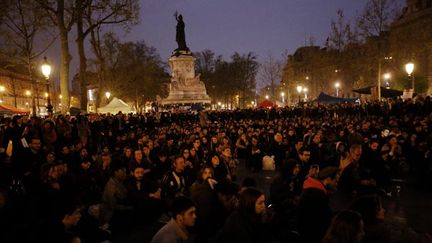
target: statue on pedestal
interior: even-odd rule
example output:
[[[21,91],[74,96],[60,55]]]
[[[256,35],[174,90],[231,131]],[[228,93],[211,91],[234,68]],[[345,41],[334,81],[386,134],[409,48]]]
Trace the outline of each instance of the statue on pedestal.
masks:
[[[178,15],[178,11],[177,13],[176,11],[174,15],[177,21],[176,30],[176,41],[178,45],[178,48],[174,51],[189,51],[189,49],[186,44],[185,33],[185,23],[184,23],[182,15]]]

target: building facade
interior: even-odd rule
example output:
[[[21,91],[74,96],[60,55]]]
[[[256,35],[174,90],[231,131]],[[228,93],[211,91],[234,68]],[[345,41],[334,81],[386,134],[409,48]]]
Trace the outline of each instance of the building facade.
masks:
[[[22,71],[14,69],[8,69],[0,68],[0,104],[13,107],[32,112],[33,102],[34,97],[34,104],[37,114],[45,114],[47,103],[46,80],[42,78],[38,78],[33,83],[28,75],[22,74]],[[58,108],[59,102],[56,98],[56,92],[52,89],[52,85],[50,85],[50,90],[51,100],[52,104],[55,109]]]
[[[401,90],[411,88],[404,66],[409,62],[413,62],[415,66],[414,74],[415,92],[432,94],[432,0],[408,0],[401,16],[392,23],[389,31],[382,32],[379,36],[367,38],[363,43],[353,43],[346,45],[344,49],[340,51],[316,46],[299,47],[294,54],[289,56],[283,73],[283,83],[291,93],[295,93],[296,85],[303,85],[309,87],[311,97],[317,97],[321,91],[332,95],[336,95],[335,83],[340,83],[339,96],[350,97],[354,96],[352,90],[357,88],[377,85],[380,78],[382,86],[389,85],[393,88]],[[383,80],[384,73],[391,73],[391,80]]]

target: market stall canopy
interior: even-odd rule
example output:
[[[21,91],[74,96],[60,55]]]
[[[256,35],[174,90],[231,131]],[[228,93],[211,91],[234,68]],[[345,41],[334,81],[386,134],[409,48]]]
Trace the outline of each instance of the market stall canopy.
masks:
[[[354,103],[359,99],[357,98],[344,98],[332,96],[328,95],[323,92],[321,92],[318,97],[314,100],[312,101],[315,102],[327,104],[332,104],[349,103]]]
[[[269,100],[265,100],[260,103],[258,105],[259,108],[272,108],[274,105],[274,103]]]
[[[393,89],[389,89],[384,87],[381,87],[381,97],[385,98],[389,98],[396,97],[403,95],[403,91]],[[372,92],[378,92],[372,90],[377,89],[377,86],[367,86],[369,87],[359,88],[361,89],[352,90],[353,92],[361,94],[372,94]]]
[[[2,104],[0,106],[0,115],[12,115],[16,114],[27,115],[31,112],[29,110],[25,110],[21,109],[15,107]]]
[[[97,109],[98,113],[110,113],[115,114],[119,112],[120,111],[123,113],[128,113],[132,112],[132,110],[130,106],[126,103],[120,99],[119,99],[116,97],[115,97],[105,106]]]

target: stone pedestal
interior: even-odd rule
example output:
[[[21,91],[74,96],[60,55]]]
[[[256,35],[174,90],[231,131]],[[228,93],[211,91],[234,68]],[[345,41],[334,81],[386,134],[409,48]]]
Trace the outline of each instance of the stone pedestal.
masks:
[[[169,63],[171,70],[171,82],[169,88],[169,96],[161,101],[161,105],[188,104],[210,104],[211,102],[210,98],[207,94],[206,89],[204,83],[200,79],[200,75],[195,75],[195,62],[196,58],[188,51],[176,51],[169,59]]]

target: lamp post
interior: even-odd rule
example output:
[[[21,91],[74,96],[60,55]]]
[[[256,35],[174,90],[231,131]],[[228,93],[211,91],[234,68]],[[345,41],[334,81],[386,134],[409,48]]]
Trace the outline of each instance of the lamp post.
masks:
[[[28,97],[26,98],[30,98],[31,92],[30,90],[26,90],[25,93],[25,95]],[[29,104],[27,100],[26,105],[28,108],[28,104]]]
[[[340,83],[338,82],[335,83],[336,92],[336,96],[339,97],[339,93]]]
[[[298,85],[297,88],[297,93],[299,93],[299,105],[301,101],[301,97],[300,96],[303,89],[304,88],[300,85]]]
[[[304,100],[307,101],[308,95],[307,97],[308,89],[309,88],[305,87],[303,88],[304,96]]]
[[[414,64],[410,62],[405,65],[405,69],[408,75],[408,77],[411,82],[411,86],[413,94],[414,96],[414,76],[413,78],[412,74],[414,70]]]
[[[1,96],[0,103],[3,103],[3,94],[5,91],[5,87],[1,85],[0,88],[0,92]]]
[[[47,102],[47,112],[48,116],[51,116],[53,111],[53,107],[51,103],[50,93],[49,88],[50,83],[49,82],[49,77],[51,73],[51,66],[48,64],[47,59],[48,58],[44,57],[44,61],[41,67],[42,74],[43,74],[46,80],[46,90],[47,96],[46,94]]]
[[[391,74],[390,73],[386,73],[383,75],[385,82],[385,87],[386,89],[390,89],[389,81],[391,77]]]
[[[111,95],[112,94],[108,91],[104,93],[106,94],[105,95],[108,101],[109,101],[109,99]]]
[[[280,93],[282,103],[285,103],[285,93],[283,92]]]

